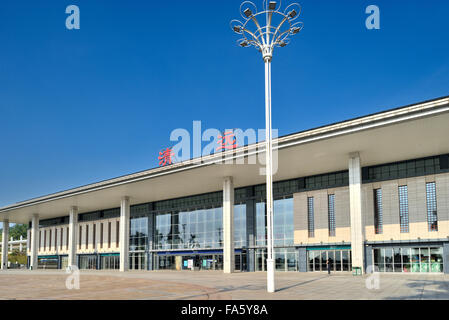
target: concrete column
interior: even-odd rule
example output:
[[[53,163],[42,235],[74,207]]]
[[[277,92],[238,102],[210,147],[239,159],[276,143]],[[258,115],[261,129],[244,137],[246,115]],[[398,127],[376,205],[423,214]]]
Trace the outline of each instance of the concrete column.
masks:
[[[2,260],[1,269],[3,270],[7,270],[8,266],[8,255],[9,247],[8,243],[9,233],[9,220],[4,219],[6,220],[3,220],[3,225],[2,244]]]
[[[307,272],[308,267],[307,254],[307,249],[304,247],[299,247],[301,248],[297,248],[298,262],[298,272]]]
[[[375,271],[373,267],[373,249],[371,245],[368,245],[364,247],[365,253],[365,272],[368,273],[374,273]]]
[[[30,237],[31,235],[30,242],[30,269],[33,270],[37,270],[38,268],[38,261],[39,239],[39,216],[35,213],[32,218]]]
[[[120,251],[120,272],[125,272],[129,270],[129,236],[130,214],[130,204],[129,197],[123,197],[121,201],[120,218],[120,229],[119,233],[120,239],[119,243]]]
[[[23,237],[21,234],[20,239],[19,250],[21,253],[23,249],[22,240],[23,242]]]
[[[447,243],[444,243],[443,252],[443,264],[444,272],[445,274],[449,274],[449,243],[445,242]]]
[[[77,250],[76,248],[77,244],[77,240],[78,212],[78,208],[74,206],[70,208],[69,217],[69,246],[68,261],[68,265],[69,267],[73,266],[77,266],[76,252]]]
[[[235,260],[234,237],[234,190],[233,181],[232,177],[225,177],[223,185],[223,225],[224,247],[223,249],[224,253],[223,259],[224,263],[224,273],[233,273],[235,268]]]
[[[364,274],[364,238],[362,212],[362,194],[361,189],[362,185],[361,174],[361,161],[359,153],[358,152],[350,154],[349,165],[349,180],[350,202],[351,237],[352,263],[353,267],[359,267]]]

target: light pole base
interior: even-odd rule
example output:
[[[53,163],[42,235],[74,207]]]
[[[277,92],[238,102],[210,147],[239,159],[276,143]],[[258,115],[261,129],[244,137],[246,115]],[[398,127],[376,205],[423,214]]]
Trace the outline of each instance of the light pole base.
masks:
[[[267,259],[267,292],[272,293],[276,292],[275,291],[275,282],[274,278],[275,264],[275,260],[273,259]]]

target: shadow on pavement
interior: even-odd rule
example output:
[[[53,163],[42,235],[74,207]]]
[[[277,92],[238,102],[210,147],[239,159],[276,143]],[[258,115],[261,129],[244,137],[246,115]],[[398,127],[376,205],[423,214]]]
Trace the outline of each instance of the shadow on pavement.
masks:
[[[406,286],[412,289],[416,292],[410,295],[391,297],[385,298],[388,300],[449,300],[449,281],[419,280],[414,280],[409,283]],[[429,289],[425,289],[429,287]]]

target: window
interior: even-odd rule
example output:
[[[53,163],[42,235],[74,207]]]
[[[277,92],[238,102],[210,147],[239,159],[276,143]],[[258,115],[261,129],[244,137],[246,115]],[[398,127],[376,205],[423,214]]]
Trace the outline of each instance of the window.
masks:
[[[82,239],[82,227],[80,224],[79,229],[79,249],[81,249]]]
[[[308,204],[308,232],[309,238],[313,238],[314,236],[314,198],[309,196],[307,206]]]
[[[111,248],[111,222],[108,222],[108,248]]]
[[[156,214],[155,221],[154,241],[155,249],[162,250],[171,249],[220,248],[223,246],[223,222],[222,218],[223,214],[221,206],[220,208],[201,209],[190,211],[181,211],[165,212]],[[135,242],[132,246],[141,247],[142,243]],[[139,238],[144,238],[145,234],[135,238]]]
[[[82,270],[95,270],[97,267],[97,256],[95,255],[82,255],[84,256],[79,256],[79,269]]]
[[[294,244],[293,211],[293,198],[287,196],[287,198],[274,201],[273,222],[273,240],[274,246],[280,247],[281,246],[289,246]],[[267,222],[266,207],[264,202],[256,203],[256,246],[266,246],[267,231]]]
[[[137,218],[131,218],[130,223],[130,251],[146,251],[148,244],[148,225],[149,217],[139,217]]]
[[[401,233],[408,233],[409,231],[409,216],[408,195],[408,187],[406,186],[400,186],[399,189],[399,200],[400,222],[400,227]]]
[[[44,237],[43,241],[44,239],[43,248],[45,252],[46,249],[46,238],[47,232],[45,229],[44,233]]]
[[[382,234],[383,232],[383,216],[382,195],[382,189],[375,189],[374,192],[374,218],[375,234]]]
[[[239,248],[246,247],[246,205],[244,204],[239,204],[234,206],[234,244],[235,248]]]
[[[93,227],[93,242],[92,240],[93,246],[94,251],[96,248],[96,225],[94,222]]]
[[[88,249],[89,245],[89,225],[86,225],[85,240],[85,248]]]
[[[100,223],[100,247],[102,250],[103,246],[103,242],[104,224],[102,223]]]
[[[311,249],[307,251],[307,256],[308,272],[318,272],[327,270],[327,260],[329,259],[331,266],[331,271],[338,272],[347,272],[352,270],[351,250],[345,249],[341,249],[329,250]]]
[[[363,168],[363,183],[378,181],[381,181],[421,176],[430,175],[446,172],[449,170],[443,168],[440,162],[440,155],[428,158],[418,159],[399,162],[377,166]]]
[[[49,233],[49,251],[51,251],[52,243],[52,231],[50,228]]]
[[[63,230],[65,229],[61,228],[60,231],[60,250],[64,249],[63,248]]]
[[[68,250],[69,246],[69,227],[67,227],[66,230],[66,250]]]
[[[331,237],[335,237],[336,235],[336,230],[335,211],[335,195],[331,194],[332,195],[328,195],[328,214],[329,232],[329,236]]]
[[[436,188],[436,184],[437,183],[433,182],[431,183],[427,183],[426,186],[427,209],[427,215],[429,232],[438,231],[438,224],[437,209]]]
[[[117,221],[116,224],[116,246],[119,247],[120,230],[120,221]]]
[[[443,247],[423,247],[419,248],[413,247],[387,247],[385,248],[373,248],[373,257],[374,271],[383,272],[410,273],[443,273]]]

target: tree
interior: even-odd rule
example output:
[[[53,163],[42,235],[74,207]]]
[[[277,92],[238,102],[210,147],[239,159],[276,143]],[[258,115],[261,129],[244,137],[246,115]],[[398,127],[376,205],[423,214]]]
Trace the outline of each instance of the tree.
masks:
[[[21,235],[24,238],[22,239],[27,239],[27,225],[25,224],[15,224],[14,226],[10,227],[9,232],[9,238],[13,237],[15,241],[16,240],[19,240]],[[2,239],[3,233],[3,229],[0,229],[0,242]]]
[[[27,237],[27,225],[25,224],[17,224],[10,228],[9,235],[9,237],[13,237],[15,240],[19,240],[21,235],[25,240]]]

